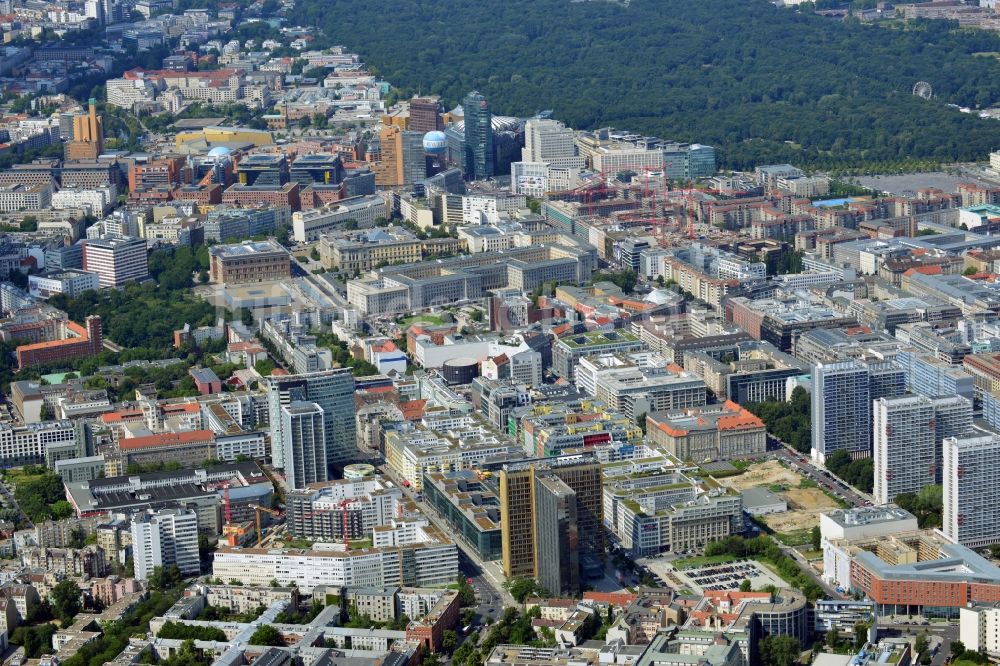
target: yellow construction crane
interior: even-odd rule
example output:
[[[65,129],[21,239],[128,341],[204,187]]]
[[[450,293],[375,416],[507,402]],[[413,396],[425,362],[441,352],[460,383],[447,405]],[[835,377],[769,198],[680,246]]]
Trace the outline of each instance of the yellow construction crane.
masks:
[[[265,512],[275,517],[279,517],[282,515],[280,510],[267,508],[257,505],[252,505],[251,507],[255,513],[255,522],[257,538],[257,547],[261,547],[263,538],[261,514]]]

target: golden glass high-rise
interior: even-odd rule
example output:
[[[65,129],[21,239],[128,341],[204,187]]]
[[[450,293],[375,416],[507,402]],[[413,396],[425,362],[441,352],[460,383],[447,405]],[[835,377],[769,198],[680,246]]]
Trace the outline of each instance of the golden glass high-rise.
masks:
[[[555,477],[574,493],[575,513],[571,518],[575,523],[575,542],[578,546],[581,559],[589,557],[603,561],[605,557],[605,538],[603,522],[602,471],[600,461],[590,456],[573,456],[565,458],[553,458],[508,465],[498,474],[501,524],[501,562],[505,576],[539,578],[546,558],[545,548],[539,548],[539,524],[546,522],[539,520],[540,505],[536,480],[546,477]],[[572,560],[561,556],[552,559],[559,562]],[[547,538],[546,543],[556,543]]]

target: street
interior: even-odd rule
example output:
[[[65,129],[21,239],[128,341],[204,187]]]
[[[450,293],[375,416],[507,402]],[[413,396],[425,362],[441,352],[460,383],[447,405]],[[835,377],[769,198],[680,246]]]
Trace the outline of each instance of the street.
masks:
[[[471,546],[465,542],[461,535],[455,535],[454,541],[458,547],[460,569],[467,577],[472,579],[472,585],[476,590],[479,603],[477,610],[482,620],[489,618],[496,619],[506,606],[519,606],[503,585],[505,579],[498,562],[487,562],[482,560]],[[402,480],[395,477],[386,464],[377,466],[384,475],[393,480],[402,492],[420,508],[429,521],[447,534],[454,534],[449,524],[430,504],[423,500],[417,501],[417,493],[413,488],[403,485]]]
[[[769,436],[769,443],[777,443],[777,448],[768,451],[768,455],[784,462],[801,475],[815,482],[823,489],[833,494],[853,507],[858,507],[872,504],[872,497],[847,484],[826,470],[816,466],[810,461],[807,455],[796,452],[789,448],[783,443]]]

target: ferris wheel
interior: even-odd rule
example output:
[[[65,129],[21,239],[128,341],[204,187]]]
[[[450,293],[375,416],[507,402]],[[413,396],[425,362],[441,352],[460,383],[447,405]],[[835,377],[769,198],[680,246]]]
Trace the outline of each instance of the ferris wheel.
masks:
[[[924,81],[919,81],[913,86],[912,93],[914,95],[926,99],[931,99],[933,96],[933,91],[931,85]]]

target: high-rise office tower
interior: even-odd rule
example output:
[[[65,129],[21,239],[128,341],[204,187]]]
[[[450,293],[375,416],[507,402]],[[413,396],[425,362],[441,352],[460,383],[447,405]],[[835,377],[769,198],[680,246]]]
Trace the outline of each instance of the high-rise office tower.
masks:
[[[537,566],[537,578],[540,585],[554,595],[559,596],[574,597],[580,595],[580,578],[579,543],[576,492],[556,476],[535,477],[535,520],[536,524],[535,559]]]
[[[585,161],[583,157],[578,154],[574,131],[558,121],[549,119],[536,119],[529,119],[525,125],[524,137],[525,141],[521,159],[525,162],[544,162],[554,168],[583,168]]]
[[[300,401],[281,406],[281,422],[280,427],[283,450],[284,469],[289,488],[296,489],[304,488],[309,484],[329,480],[325,440],[324,411],[317,403]]]
[[[135,575],[138,580],[146,580],[156,567],[167,567],[175,564],[183,576],[197,575],[200,570],[200,558],[198,548],[198,527],[197,514],[192,510],[176,508],[151,511],[133,517],[131,525],[131,533]]]
[[[572,589],[579,584],[579,567],[603,562],[605,555],[605,539],[603,522],[602,473],[600,464],[594,457],[575,455],[506,465],[499,473],[502,566],[507,577],[522,576],[540,579],[543,575],[549,579],[550,591]],[[554,556],[548,548],[569,547],[575,542],[577,546],[576,576],[565,577],[563,573],[573,560],[572,555],[562,550]],[[572,500],[566,495],[556,480],[572,491]],[[557,586],[553,581],[556,576],[561,582]],[[557,529],[557,534],[550,533],[550,528]],[[549,479],[548,483],[538,483],[543,479]],[[551,561],[541,562],[548,557]]]
[[[97,115],[96,100],[91,98],[88,103],[88,112],[73,117],[73,140],[66,142],[65,155],[66,160],[95,160],[103,151],[104,146],[103,125],[101,117]]]
[[[99,26],[105,25],[104,6],[101,0],[85,0],[85,13],[88,18],[93,18]]]
[[[489,102],[477,91],[473,91],[466,96],[463,101],[466,160],[466,166],[465,175],[467,180],[481,180],[489,178],[495,175],[495,165],[494,142],[492,123],[492,115]]]
[[[411,131],[423,133],[443,130],[443,124],[442,117],[443,107],[438,97],[429,96],[427,97],[415,97],[410,100],[409,107],[410,114],[407,129]]]
[[[272,441],[272,460],[275,467],[286,468],[284,453],[286,449],[281,424],[281,408],[296,402],[316,403],[323,411],[325,438],[326,460],[328,468],[350,461],[357,453],[354,393],[354,379],[348,367],[307,373],[267,378],[268,407]]]
[[[853,359],[846,361],[816,365],[812,374],[812,459],[823,464],[827,457],[838,450],[846,450],[854,459],[872,456],[872,401],[882,397],[894,397],[905,393],[905,374],[890,363],[870,363]]]
[[[992,433],[974,436],[954,437],[943,440],[943,532],[950,540],[968,547],[976,548],[1000,542],[1000,437]]]
[[[423,133],[403,130],[396,126],[384,125],[379,130],[381,153],[380,160],[372,166],[377,185],[389,187],[411,184],[426,177],[426,160],[423,145]]]

